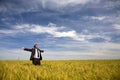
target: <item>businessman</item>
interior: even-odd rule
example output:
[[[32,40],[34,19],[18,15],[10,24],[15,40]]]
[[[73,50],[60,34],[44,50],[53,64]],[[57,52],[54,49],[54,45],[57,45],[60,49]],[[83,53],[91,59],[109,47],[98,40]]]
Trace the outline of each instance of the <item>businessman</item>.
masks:
[[[24,48],[23,49],[23,50],[31,52],[30,60],[32,60],[32,63],[35,65],[41,65],[41,62],[40,61],[42,60],[42,56],[41,53],[45,51],[44,50],[40,50],[38,46],[38,44],[35,44],[33,48],[32,49]]]

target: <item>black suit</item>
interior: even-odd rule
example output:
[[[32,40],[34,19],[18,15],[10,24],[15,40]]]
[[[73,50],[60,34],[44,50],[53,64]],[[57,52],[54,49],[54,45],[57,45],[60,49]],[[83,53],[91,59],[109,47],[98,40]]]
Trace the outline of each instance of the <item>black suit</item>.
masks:
[[[40,65],[40,60],[42,60],[42,57],[41,52],[45,52],[43,50],[37,49],[40,53],[38,53],[39,55],[39,59],[37,58],[38,59],[34,58],[35,52],[35,48],[30,49],[26,48],[23,49],[26,51],[30,51],[31,53],[30,60],[32,60],[33,64],[38,65]]]

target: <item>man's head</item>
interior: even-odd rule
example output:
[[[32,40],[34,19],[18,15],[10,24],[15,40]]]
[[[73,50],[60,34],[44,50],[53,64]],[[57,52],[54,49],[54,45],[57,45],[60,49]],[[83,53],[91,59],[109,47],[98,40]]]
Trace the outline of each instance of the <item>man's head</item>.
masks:
[[[36,44],[35,43],[34,48],[38,48],[38,44]]]

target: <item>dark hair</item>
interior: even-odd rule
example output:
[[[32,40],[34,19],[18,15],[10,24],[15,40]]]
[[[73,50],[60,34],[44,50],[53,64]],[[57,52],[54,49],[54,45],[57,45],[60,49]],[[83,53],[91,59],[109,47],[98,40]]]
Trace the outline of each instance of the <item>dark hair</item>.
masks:
[[[37,47],[35,46],[39,44],[34,44],[34,48]]]

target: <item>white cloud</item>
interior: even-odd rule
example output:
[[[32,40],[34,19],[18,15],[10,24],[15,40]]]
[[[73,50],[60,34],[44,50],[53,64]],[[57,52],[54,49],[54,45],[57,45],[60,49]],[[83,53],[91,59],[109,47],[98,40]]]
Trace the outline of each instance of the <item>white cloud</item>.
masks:
[[[82,33],[78,33],[74,30],[67,29],[67,27],[61,26],[56,26],[56,24],[50,23],[46,26],[31,24],[22,24],[14,25],[13,24],[14,28],[10,30],[0,30],[0,33],[8,35],[12,34],[16,35],[14,34],[22,33],[26,33],[30,32],[33,33],[42,34],[46,33],[53,36],[54,37],[62,37],[66,38],[64,37],[70,38],[74,40],[81,41],[87,41],[89,39],[98,38],[102,38],[106,40],[107,41],[111,40],[110,39],[110,38],[103,35],[96,33],[98,34],[90,34],[92,33],[85,34],[81,32]]]
[[[107,16],[86,16],[83,18],[88,19],[98,20],[101,21],[109,17]]]
[[[32,27],[28,25],[30,24],[17,24],[19,25],[14,25],[14,28],[17,29],[23,29],[30,28]]]
[[[47,33],[55,37],[65,37],[72,38],[74,40],[83,41],[87,41],[88,39],[97,38],[102,38],[108,41],[111,39],[108,37],[102,36],[99,34],[89,34],[85,35],[85,34],[78,33],[74,30],[67,30],[65,31],[66,28],[62,26],[63,27],[57,26],[55,25],[57,24],[52,24],[52,26],[50,22],[48,25],[48,26],[34,25],[32,25],[32,29],[31,27],[29,31],[31,32],[38,33]]]
[[[11,1],[12,2],[7,1],[9,2],[5,1],[5,3],[3,0],[0,6],[0,12],[4,12],[2,13],[7,12],[13,12],[11,13],[15,12],[18,13],[25,12],[40,11],[42,11],[42,9],[48,9],[57,10],[57,9],[69,6],[72,6],[70,5],[74,6],[78,4],[82,4],[83,5],[90,2],[94,3],[95,2],[100,1],[98,0],[33,0],[35,1],[31,0],[27,1],[28,0],[22,0],[18,1],[15,1],[19,3],[19,5],[18,5]]]
[[[57,6],[63,7],[64,6],[71,5],[84,4],[88,3],[89,2],[94,2],[96,0],[42,0],[42,3],[44,7],[46,3],[47,5],[48,2]],[[97,0],[97,1],[98,1],[99,0]]]
[[[16,33],[16,31],[10,30],[0,30],[0,33],[3,34],[7,34]]]
[[[93,19],[100,20],[100,21],[105,19],[107,17],[105,16],[92,16],[91,19]]]
[[[22,26],[20,25],[12,25],[15,27],[12,29],[2,29],[0,30],[0,34],[10,35],[12,35],[10,34],[15,35],[19,33],[24,33],[28,30],[25,30],[31,27],[27,24],[23,24]]]
[[[71,38],[75,40],[77,40],[84,41],[85,39],[86,38],[82,35],[80,36],[75,32],[77,31],[73,30],[65,31],[66,28],[61,26],[61,27],[58,26],[57,28],[56,25],[52,23],[52,26],[51,23],[49,25],[48,23],[48,26],[35,25],[31,25],[34,26],[28,30],[31,32],[38,33],[42,34],[40,33],[47,33],[51,35],[53,35],[53,37],[66,37]]]
[[[114,29],[119,30],[120,30],[120,24],[115,24],[113,25]]]

